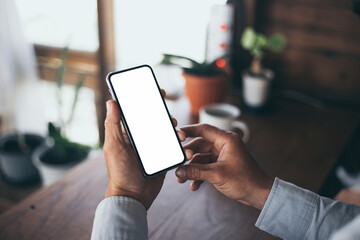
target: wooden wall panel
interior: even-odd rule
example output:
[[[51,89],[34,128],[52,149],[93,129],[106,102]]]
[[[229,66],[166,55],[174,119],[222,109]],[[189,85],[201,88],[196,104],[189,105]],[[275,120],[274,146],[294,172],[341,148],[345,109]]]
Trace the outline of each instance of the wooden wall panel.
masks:
[[[333,31],[327,31],[308,29],[293,27],[287,27],[276,24],[268,24],[267,29],[267,33],[274,33],[281,32],[285,34],[287,38],[288,42],[288,48],[295,48],[305,50],[309,50],[325,52],[336,54],[343,54],[351,56],[360,56],[360,36],[352,35],[354,36],[345,36],[341,34],[336,33]],[[360,22],[359,27],[360,29]]]
[[[275,70],[277,76],[274,82],[277,87],[285,88],[296,89],[323,99],[339,102],[358,104],[360,92],[360,58],[353,58],[342,55],[335,55],[331,56],[325,53],[313,51],[300,50],[295,48],[289,48],[281,55],[274,55],[265,61],[266,65]]]
[[[292,1],[286,0],[277,0],[277,2],[282,3],[288,3],[290,2],[298,5],[302,5],[318,7],[330,7],[345,8],[349,8],[353,5],[352,4],[351,0],[290,0]],[[265,3],[268,0],[264,0]]]
[[[267,14],[271,16],[268,23],[284,25],[290,25],[298,27],[303,27],[308,29],[324,31],[331,31],[344,34],[347,36],[354,35],[359,37],[360,33],[359,31],[354,31],[354,25],[359,22],[359,17],[347,8],[335,7],[317,7],[296,3],[296,1],[291,1],[279,4],[273,4],[269,6]]]
[[[280,0],[265,0],[258,3],[256,11],[256,21],[255,25],[258,30],[267,34],[281,32],[288,38],[288,46],[283,53],[278,55],[271,54],[265,59],[264,64],[274,69],[277,75],[275,86],[297,89],[326,100],[335,101],[352,104],[360,104],[360,17],[352,12],[351,0],[294,0],[290,1]]]

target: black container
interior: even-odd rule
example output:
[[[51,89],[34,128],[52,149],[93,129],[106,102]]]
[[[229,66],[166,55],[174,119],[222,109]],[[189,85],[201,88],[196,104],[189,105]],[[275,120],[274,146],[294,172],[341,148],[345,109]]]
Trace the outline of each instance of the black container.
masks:
[[[26,144],[28,148],[26,152],[22,151],[19,146],[17,134],[11,133],[9,134],[5,134],[0,137],[0,164],[3,178],[8,182],[14,184],[29,184],[40,181],[39,174],[37,168],[33,164],[31,157],[31,155],[36,148],[44,141],[44,137],[34,134],[23,134]]]

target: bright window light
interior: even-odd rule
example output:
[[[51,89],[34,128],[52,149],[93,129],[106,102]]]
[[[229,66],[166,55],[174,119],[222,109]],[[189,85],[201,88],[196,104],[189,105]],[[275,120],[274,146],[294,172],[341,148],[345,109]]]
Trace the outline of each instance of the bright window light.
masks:
[[[29,41],[33,43],[62,48],[69,45],[73,49],[92,52],[97,51],[98,47],[97,12],[97,5],[96,0],[64,0],[58,1],[50,0],[16,0],[17,5],[20,17],[24,26],[25,34]]]
[[[207,26],[209,19],[211,6],[218,4],[225,4],[226,0],[184,0],[180,1],[168,0],[136,1],[114,0],[115,35],[117,68],[122,68],[146,63],[153,65],[160,61],[162,53],[168,53],[182,55],[193,58],[199,61],[203,61],[205,56],[206,32]]]

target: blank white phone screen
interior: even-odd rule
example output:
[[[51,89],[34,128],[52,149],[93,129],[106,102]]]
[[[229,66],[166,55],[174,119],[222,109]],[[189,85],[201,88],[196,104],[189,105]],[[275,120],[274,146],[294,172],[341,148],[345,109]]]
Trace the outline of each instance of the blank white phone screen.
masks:
[[[185,157],[180,144],[176,136],[176,133],[172,125],[150,67],[145,66],[111,75],[110,81],[127,124],[135,146],[137,150],[146,174],[150,175],[178,164],[184,161]]]

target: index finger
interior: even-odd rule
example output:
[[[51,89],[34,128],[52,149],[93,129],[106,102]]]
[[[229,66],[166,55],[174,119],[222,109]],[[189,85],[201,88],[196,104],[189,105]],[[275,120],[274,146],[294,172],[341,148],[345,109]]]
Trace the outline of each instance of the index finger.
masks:
[[[226,132],[223,131],[213,126],[206,124],[195,124],[197,125],[192,125],[181,127],[180,129],[185,132],[185,133],[187,137],[201,137],[208,141],[212,143],[215,143],[220,140],[224,140],[221,137],[226,136]]]

